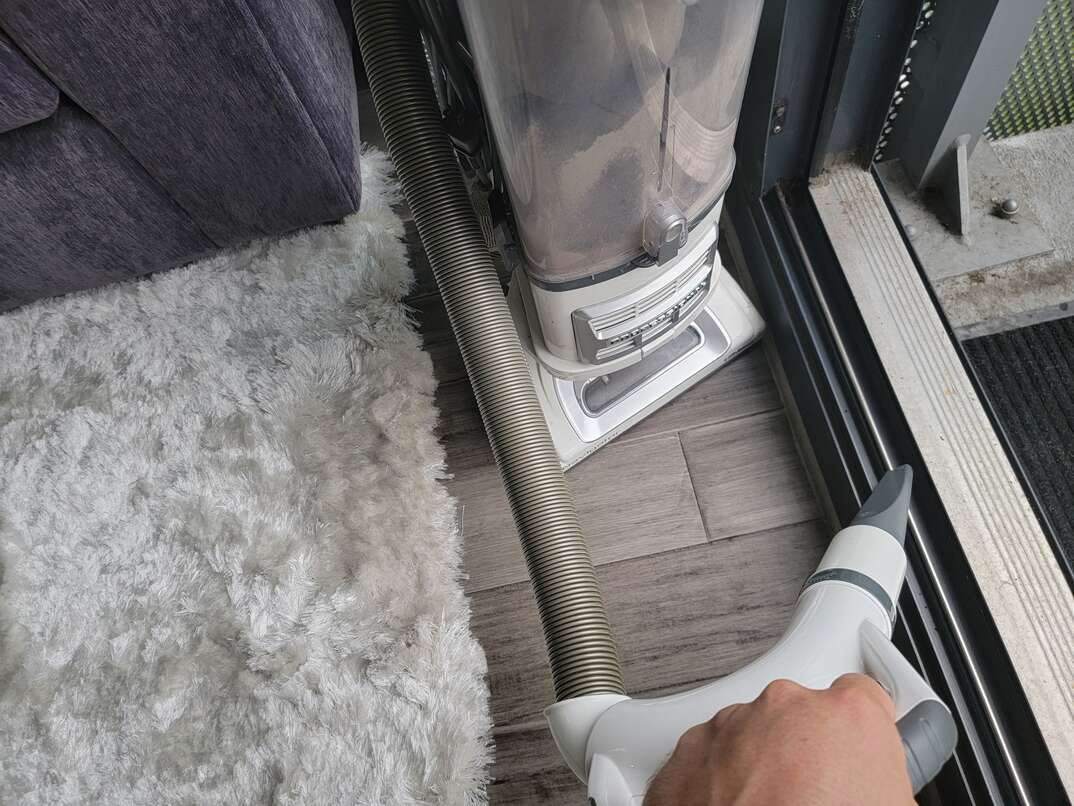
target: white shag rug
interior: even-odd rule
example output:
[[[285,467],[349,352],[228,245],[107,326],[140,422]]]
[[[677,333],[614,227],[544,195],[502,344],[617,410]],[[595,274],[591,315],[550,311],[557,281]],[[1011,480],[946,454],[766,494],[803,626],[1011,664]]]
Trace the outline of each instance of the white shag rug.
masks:
[[[469,630],[469,608],[460,586],[460,541],[453,502],[440,484],[445,458],[435,438],[432,366],[400,302],[411,280],[386,160],[372,151],[363,156],[363,208],[344,222],[261,243],[143,281],[47,301],[0,317],[0,804],[472,804],[484,802],[490,733],[484,655]]]

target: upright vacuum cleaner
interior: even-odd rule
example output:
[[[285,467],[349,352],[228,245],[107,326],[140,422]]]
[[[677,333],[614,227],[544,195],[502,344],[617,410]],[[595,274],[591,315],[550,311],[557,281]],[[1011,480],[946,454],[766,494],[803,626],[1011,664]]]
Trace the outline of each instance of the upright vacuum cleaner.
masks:
[[[725,2],[604,2],[560,0],[549,5],[491,0],[459,0],[504,186],[510,199],[519,247],[508,298],[556,448],[565,467],[573,464],[732,359],[761,335],[761,317],[721,264],[717,248],[718,222],[734,165],[733,141],[761,7],[760,0]]]
[[[462,0],[436,0],[352,0],[355,26],[378,117],[456,335],[518,530],[544,631],[557,702],[545,712],[557,745],[598,806],[640,803],[649,781],[670,754],[681,734],[729,704],[750,701],[777,677],[821,688],[845,672],[869,673],[891,693],[915,791],[933,777],[953,751],[956,730],[948,710],[889,640],[906,562],[902,547],[912,476],[906,467],[887,474],[853,523],[836,536],[816,572],[807,580],[787,634],[772,650],[743,670],[691,692],[650,701],[627,698],[614,642],[563,470],[726,362],[761,334],[762,319],[718,261],[717,223],[734,162],[732,145],[762,0]],[[473,200],[490,192],[510,202],[498,215]],[[512,277],[506,295],[491,248],[497,246]]]

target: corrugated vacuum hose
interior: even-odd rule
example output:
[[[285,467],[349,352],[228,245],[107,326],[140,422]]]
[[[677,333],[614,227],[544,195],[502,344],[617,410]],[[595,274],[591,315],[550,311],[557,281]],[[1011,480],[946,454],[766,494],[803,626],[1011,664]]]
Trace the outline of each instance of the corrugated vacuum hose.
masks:
[[[388,148],[454,330],[502,479],[521,540],[542,623],[557,700],[599,693],[624,693],[617,654],[591,560],[553,443],[528,371],[522,347],[436,101],[415,18],[405,0],[351,0],[359,46]]]

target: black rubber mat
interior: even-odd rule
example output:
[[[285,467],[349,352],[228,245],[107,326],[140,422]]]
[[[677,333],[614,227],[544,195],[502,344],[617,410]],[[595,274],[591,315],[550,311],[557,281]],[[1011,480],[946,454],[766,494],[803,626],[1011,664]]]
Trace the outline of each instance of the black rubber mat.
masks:
[[[1031,486],[1054,530],[1068,563],[1074,562],[1074,319],[1067,318],[964,342],[964,347]]]

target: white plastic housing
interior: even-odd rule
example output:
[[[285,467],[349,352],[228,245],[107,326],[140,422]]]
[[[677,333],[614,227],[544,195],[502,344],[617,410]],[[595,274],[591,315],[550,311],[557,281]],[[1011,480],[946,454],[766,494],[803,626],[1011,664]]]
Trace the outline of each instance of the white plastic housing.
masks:
[[[765,326],[758,312],[727,271],[718,266],[718,274],[706,306],[687,326],[696,328],[704,336],[692,352],[667,366],[606,409],[599,412],[588,411],[582,401],[580,392],[589,380],[606,371],[585,365],[586,372],[568,379],[552,373],[538,355],[521,297],[525,282],[516,274],[508,294],[508,299],[535,385],[557,452],[564,467],[569,468],[732,360],[762,335]]]

